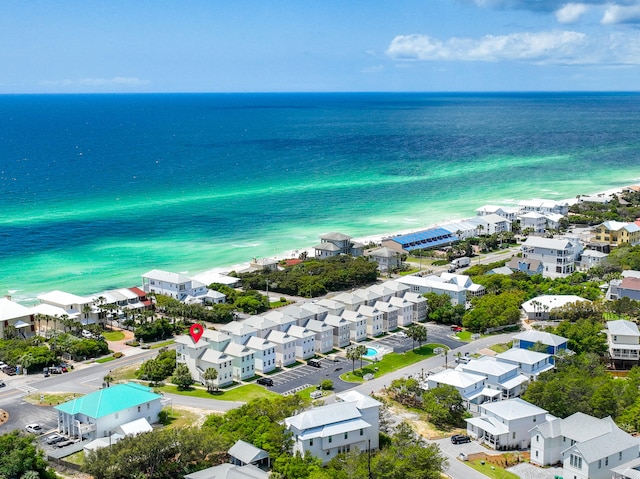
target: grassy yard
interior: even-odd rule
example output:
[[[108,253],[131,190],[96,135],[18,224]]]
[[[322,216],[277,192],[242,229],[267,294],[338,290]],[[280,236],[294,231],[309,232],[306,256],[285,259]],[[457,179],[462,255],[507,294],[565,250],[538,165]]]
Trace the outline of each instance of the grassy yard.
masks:
[[[382,376],[388,373],[436,355],[433,350],[439,347],[446,348],[446,346],[439,344],[428,344],[419,348],[403,353],[391,353],[384,355],[383,359],[375,363],[368,363],[364,360],[362,369],[356,369],[355,372],[348,372],[341,375],[341,379],[348,382],[364,382],[363,376],[367,374],[372,374],[377,378]],[[359,367],[361,361],[356,361],[356,367]]]
[[[519,476],[497,466],[494,466],[487,462],[483,465],[480,460],[475,460],[466,462],[467,465],[493,479],[519,479]]]
[[[114,356],[106,356],[108,357],[103,357],[95,360],[96,363],[104,363],[112,361],[116,359]]]
[[[469,342],[473,341],[471,337],[473,333],[467,330],[456,333],[455,335],[460,341]]]
[[[121,331],[106,331],[101,334],[105,337],[106,341],[120,341],[124,339],[125,337],[124,333]]]
[[[83,466],[84,464],[85,455],[83,450],[77,452],[65,457],[64,460],[68,462],[79,466]]]
[[[199,418],[198,414],[194,412],[179,408],[180,407],[172,407],[168,409],[164,408],[168,415],[166,426],[168,428],[178,429],[192,426],[196,424]]]
[[[115,382],[131,380],[137,380],[136,371],[139,367],[139,364],[133,364],[131,365],[114,369],[109,373],[113,378]]]
[[[276,398],[281,396],[268,390],[260,386],[251,384],[242,386],[229,390],[212,393],[207,392],[206,388],[193,387],[185,391],[181,391],[175,386],[167,385],[154,388],[156,390],[168,393],[194,397],[232,401],[241,401],[246,402],[258,398]]]
[[[54,406],[71,400],[82,396],[82,394],[76,393],[54,393],[38,392],[25,396],[24,400],[32,404],[48,406]],[[41,395],[43,396],[43,401],[40,400]]]
[[[150,348],[151,349],[157,349],[174,344],[176,342],[173,340],[169,340],[157,344],[153,344]]]
[[[512,345],[511,343],[499,343],[501,344],[496,344],[489,347],[492,350],[499,354],[504,352],[510,349]]]

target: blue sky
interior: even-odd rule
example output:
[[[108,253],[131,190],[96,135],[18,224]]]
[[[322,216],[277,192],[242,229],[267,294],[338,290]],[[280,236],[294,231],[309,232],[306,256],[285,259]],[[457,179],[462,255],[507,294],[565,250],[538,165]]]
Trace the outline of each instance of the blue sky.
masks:
[[[0,93],[144,92],[417,91],[527,91],[640,90],[640,0],[588,0],[573,2],[557,0],[284,0],[280,1],[258,0],[125,0],[3,0],[0,4]]]

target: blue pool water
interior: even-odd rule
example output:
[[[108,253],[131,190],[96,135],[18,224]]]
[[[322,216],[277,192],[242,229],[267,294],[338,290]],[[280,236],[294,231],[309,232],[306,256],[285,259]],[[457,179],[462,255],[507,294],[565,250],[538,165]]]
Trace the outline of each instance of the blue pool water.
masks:
[[[379,355],[379,351],[373,348],[367,348],[367,353],[363,356],[366,357],[372,357],[377,355],[378,353]]]

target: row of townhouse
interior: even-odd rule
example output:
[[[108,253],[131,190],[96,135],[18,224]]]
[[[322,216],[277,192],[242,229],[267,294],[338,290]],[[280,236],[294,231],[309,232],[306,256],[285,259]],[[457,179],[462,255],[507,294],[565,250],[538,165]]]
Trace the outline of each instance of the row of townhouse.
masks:
[[[64,328],[61,320],[66,318],[77,321],[84,326],[92,324],[103,324],[107,318],[108,311],[112,311],[112,315],[117,316],[128,310],[140,310],[152,307],[152,302],[141,289],[134,287],[110,290],[87,296],[81,296],[66,292],[57,290],[42,294],[38,296],[39,304],[28,307],[12,301],[10,297],[0,298],[0,338],[4,338],[4,332],[7,327],[13,327],[20,336],[25,338],[34,335],[38,329],[60,329]]]
[[[561,477],[569,477],[575,479],[637,479],[640,468],[640,440],[621,430],[610,417],[600,419],[579,412],[563,419],[552,416],[545,410],[519,398],[515,398],[495,403],[489,403],[481,406],[479,416],[467,419],[467,432],[473,438],[495,449],[530,449],[530,463],[543,467],[554,465],[561,465],[562,469]]]
[[[433,293],[441,295],[445,294],[449,296],[453,305],[466,304],[471,298],[484,295],[486,291],[484,286],[472,282],[469,276],[444,272],[440,276],[434,275],[422,276],[409,275],[398,278],[396,281],[410,287],[411,292],[422,295],[428,293]]]
[[[211,367],[217,370],[218,376],[214,383],[218,386],[225,386],[235,381],[248,379],[294,363],[298,360],[307,360],[318,354],[325,354],[336,348],[343,348],[355,343],[413,323],[427,320],[427,300],[419,294],[409,291],[409,287],[395,281],[388,281],[349,293],[342,293],[333,298],[290,306],[219,326],[218,330],[205,330],[197,344],[185,336],[177,338],[177,361],[187,365],[194,379],[199,382],[204,382],[203,373]]]
[[[467,408],[475,411],[482,404],[518,397],[522,394],[527,383],[536,379],[538,375],[555,367],[553,355],[515,347],[493,357],[483,357],[464,363],[458,364],[455,369],[447,369],[441,372],[431,375],[427,378],[426,387],[430,389],[443,385],[449,385],[455,387],[460,394]]]

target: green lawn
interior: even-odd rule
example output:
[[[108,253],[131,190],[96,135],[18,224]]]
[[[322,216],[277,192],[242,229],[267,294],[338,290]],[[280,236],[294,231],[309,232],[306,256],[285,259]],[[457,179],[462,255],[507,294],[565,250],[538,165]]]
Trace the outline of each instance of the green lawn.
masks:
[[[154,388],[156,390],[168,393],[194,397],[233,401],[242,401],[246,402],[258,398],[276,398],[281,396],[279,394],[269,391],[262,387],[257,385],[250,384],[242,386],[229,390],[223,391],[219,391],[215,393],[208,393],[205,388],[195,387],[185,391],[181,391],[175,386],[167,385]]]
[[[96,360],[94,361],[97,363],[104,363],[115,360],[116,358],[113,356],[106,356],[108,357],[103,357]]]
[[[121,331],[106,331],[101,334],[105,337],[106,341],[120,341],[124,339],[125,337],[124,333]]]
[[[501,344],[496,344],[489,347],[492,350],[499,354],[504,352],[508,350],[512,347],[512,343],[499,343]]]
[[[456,333],[455,335],[460,341],[469,342],[473,341],[472,340],[472,332],[466,330]]]
[[[158,349],[163,347],[168,346],[175,343],[175,341],[173,340],[168,340],[170,341],[166,341],[156,344],[152,345],[150,349]]]
[[[475,460],[466,462],[467,465],[493,479],[519,479],[519,476],[497,466],[493,466],[487,462],[483,465],[480,460]]]
[[[50,393],[42,392],[38,391],[38,392],[30,394],[24,397],[24,400],[32,404],[43,405],[57,405],[74,399],[82,396],[82,394],[76,393]],[[43,400],[41,402],[40,397],[43,396]]]
[[[403,353],[391,353],[384,355],[383,359],[375,363],[368,363],[364,360],[362,369],[356,369],[354,373],[350,372],[345,373],[340,376],[341,379],[348,382],[364,382],[363,376],[369,373],[373,374],[376,379],[388,373],[402,368],[433,356],[435,355],[433,351],[436,348],[441,347],[446,349],[446,346],[439,344],[427,344],[419,348]],[[356,361],[356,368],[360,367],[360,361]],[[375,368],[379,369],[376,372]]]

